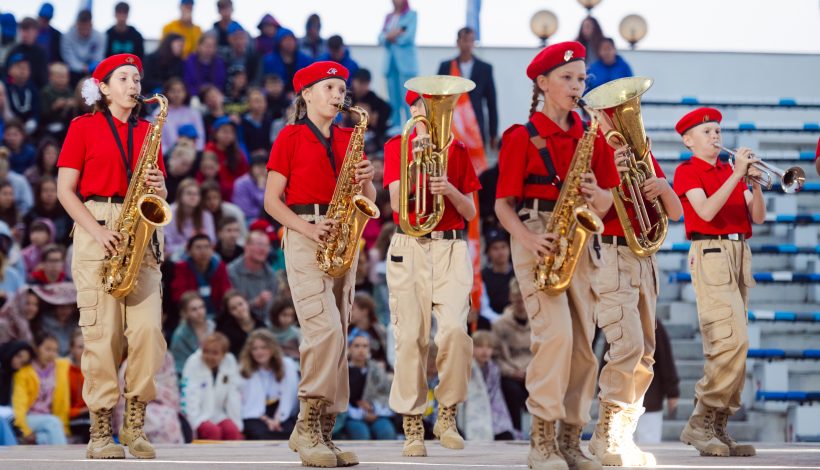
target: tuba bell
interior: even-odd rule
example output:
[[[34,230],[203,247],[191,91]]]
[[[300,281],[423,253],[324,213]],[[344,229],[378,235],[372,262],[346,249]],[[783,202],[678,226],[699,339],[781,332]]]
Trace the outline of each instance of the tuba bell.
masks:
[[[656,176],[642,119],[640,105],[640,97],[652,86],[653,80],[645,77],[629,77],[615,80],[597,87],[586,94],[583,99],[587,103],[588,107],[598,111],[598,117],[612,128],[605,133],[607,143],[615,149],[625,144],[628,148],[627,157],[628,171],[620,173],[621,184],[612,190],[614,198],[613,202],[629,248],[635,254],[643,257],[652,255],[660,249],[666,237],[668,228],[668,218],[660,198],[650,201],[645,200],[642,191],[642,185],[648,179]],[[633,224],[633,218],[626,209],[628,204],[632,205],[637,224]]]
[[[440,221],[444,213],[444,195],[434,195],[433,209],[428,212],[427,203],[427,183],[429,177],[445,176],[447,172],[448,150],[453,141],[451,130],[452,117],[456,103],[460,95],[474,89],[475,83],[470,80],[455,76],[435,75],[437,76],[416,77],[405,82],[405,87],[418,93],[424,101],[427,112],[426,116],[414,116],[404,124],[401,140],[399,220],[400,227],[405,234],[417,237],[423,236],[431,232]],[[408,143],[410,135],[418,122],[424,123],[428,131],[428,135],[415,137],[412,142],[413,162],[409,161]],[[414,202],[415,220],[410,220],[409,207]],[[412,196],[410,190],[411,184],[414,189]]]

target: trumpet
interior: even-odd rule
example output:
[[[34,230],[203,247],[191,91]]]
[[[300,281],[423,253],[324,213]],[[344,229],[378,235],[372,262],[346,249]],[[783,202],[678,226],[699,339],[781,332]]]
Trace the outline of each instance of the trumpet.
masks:
[[[779,178],[782,189],[784,193],[791,194],[799,192],[805,184],[805,171],[801,168],[797,166],[791,167],[785,170],[760,160],[760,161],[751,165],[763,173],[761,176],[757,177],[748,176],[747,178],[753,182],[758,184],[770,190],[774,183],[775,178]],[[715,142],[714,146],[719,149],[728,153],[735,160],[737,153]],[[754,154],[751,157],[756,158]]]

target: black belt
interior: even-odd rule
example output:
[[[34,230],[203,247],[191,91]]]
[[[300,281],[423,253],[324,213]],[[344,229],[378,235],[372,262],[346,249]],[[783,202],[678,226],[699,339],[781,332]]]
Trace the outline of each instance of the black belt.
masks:
[[[618,236],[601,235],[601,243],[612,244],[614,245],[628,247],[628,244],[626,238]]]
[[[554,200],[550,200],[534,198],[528,198],[523,200],[521,207],[522,208],[535,210],[541,212],[550,212],[554,209],[556,201]]]
[[[329,206],[328,204],[295,204],[287,206],[296,214],[299,215],[324,215],[327,213]]]
[[[107,203],[111,203],[120,204],[124,203],[124,197],[120,196],[109,196],[111,197],[103,196],[93,195],[85,198],[85,201],[91,201]]]
[[[464,230],[447,230],[445,231],[434,231],[424,235],[418,238],[440,239],[447,240],[465,240],[465,234]],[[401,228],[402,227],[397,227],[397,233],[406,234]]]
[[[716,235],[712,234],[692,233],[691,236],[691,240],[695,241],[708,240],[722,240],[741,241],[745,241],[745,235],[737,233],[729,234],[724,234]]]

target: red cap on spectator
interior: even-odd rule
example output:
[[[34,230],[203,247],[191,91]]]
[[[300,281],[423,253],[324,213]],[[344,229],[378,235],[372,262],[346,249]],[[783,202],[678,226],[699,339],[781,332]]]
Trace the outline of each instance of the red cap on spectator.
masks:
[[[294,92],[298,93],[303,89],[323,80],[333,78],[338,78],[347,81],[349,74],[349,70],[337,62],[331,61],[320,61],[312,64],[297,71],[294,76],[293,81]]]
[[[710,122],[720,123],[722,119],[722,114],[717,109],[705,107],[701,107],[688,113],[679,120],[675,127],[676,131],[682,136],[687,131],[699,125]]]
[[[101,83],[105,77],[121,66],[131,65],[136,67],[141,74],[143,70],[140,58],[132,54],[115,54],[101,61],[94,70],[92,77]]]
[[[405,100],[408,105],[408,106],[412,106],[417,100],[421,98],[419,94],[414,91],[410,90],[408,90],[405,96]]]
[[[586,53],[586,49],[581,43],[574,41],[568,41],[554,44],[545,48],[535,56],[527,68],[527,76],[534,81],[539,75],[543,75],[558,67],[562,66],[568,63],[585,59]]]
[[[249,231],[259,231],[265,233],[268,237],[271,243],[277,242],[279,238],[275,229],[267,220],[263,219],[258,219],[249,225]]]

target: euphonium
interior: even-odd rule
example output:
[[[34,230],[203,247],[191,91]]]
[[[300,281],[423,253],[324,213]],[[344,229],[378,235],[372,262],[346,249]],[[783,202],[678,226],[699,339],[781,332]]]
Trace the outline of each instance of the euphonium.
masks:
[[[608,120],[612,127],[605,135],[607,141],[614,149],[626,144],[628,150],[626,155],[628,171],[620,173],[620,186],[612,189],[614,205],[628,245],[631,251],[638,256],[649,256],[658,251],[666,238],[668,227],[668,218],[660,197],[648,202],[643,195],[642,186],[645,181],[656,176],[642,119],[640,105],[640,96],[651,87],[653,80],[645,77],[631,77],[612,81],[598,87],[587,93],[583,98],[589,107],[603,113],[599,118]],[[640,230],[636,231],[631,217],[627,210],[627,204],[631,204]]]
[[[338,221],[317,249],[316,258],[320,269],[332,277],[339,278],[346,274],[355,259],[362,232],[369,219],[379,217],[380,213],[378,207],[362,194],[362,185],[355,182],[355,166],[363,160],[364,137],[367,127],[368,113],[359,107],[349,106],[345,103],[338,106],[340,111],[356,112],[359,116],[359,122],[355,125],[338,178],[334,193],[326,214],[326,218]]]
[[[139,103],[158,102],[160,110],[155,122],[150,125],[142,147],[124,199],[121,212],[113,228],[121,237],[115,253],[104,260],[101,272],[103,290],[116,298],[126,297],[136,287],[139,272],[147,246],[151,241],[157,227],[165,226],[173,219],[170,205],[162,198],[155,194],[154,188],[148,187],[145,180],[147,169],[159,167],[157,163],[162,130],[167,115],[168,101],[163,95],[156,94],[148,99],[138,96],[133,97]]]
[[[603,222],[587,205],[581,190],[582,174],[591,172],[591,161],[599,125],[598,121],[594,118],[578,143],[553,211],[546,227],[546,232],[557,235],[556,253],[547,254],[539,260],[534,269],[534,284],[536,289],[542,290],[551,295],[557,295],[567,289],[580,257],[585,249],[587,239],[591,233],[601,233],[603,229]],[[583,107],[583,102],[579,100],[579,104]]]
[[[440,221],[444,213],[444,195],[434,195],[433,211],[427,212],[427,185],[429,177],[447,176],[448,151],[453,139],[451,125],[454,108],[460,95],[473,89],[476,83],[462,77],[437,75],[439,76],[418,77],[408,80],[405,84],[405,88],[419,93],[426,106],[427,116],[416,116],[407,121],[404,126],[401,139],[399,222],[402,231],[406,234],[418,237],[430,233]],[[415,126],[419,121],[426,126],[429,135],[417,136],[412,142],[413,161],[409,163],[408,140]],[[415,221],[411,221],[409,215],[409,206],[411,202],[410,186],[414,186]]]

